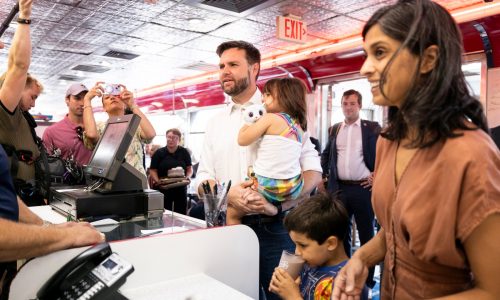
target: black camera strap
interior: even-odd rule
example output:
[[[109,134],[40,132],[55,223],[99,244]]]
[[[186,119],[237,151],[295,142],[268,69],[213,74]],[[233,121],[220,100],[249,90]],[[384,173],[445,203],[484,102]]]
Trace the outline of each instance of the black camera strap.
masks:
[[[42,160],[45,170],[42,175],[43,175],[44,181],[44,185],[46,185],[47,191],[47,192],[50,190],[51,180],[49,169],[49,165],[46,151],[42,141],[37,135],[35,129],[38,126],[32,115],[28,112],[24,111],[22,112],[29,125],[33,138],[40,152],[40,156]]]

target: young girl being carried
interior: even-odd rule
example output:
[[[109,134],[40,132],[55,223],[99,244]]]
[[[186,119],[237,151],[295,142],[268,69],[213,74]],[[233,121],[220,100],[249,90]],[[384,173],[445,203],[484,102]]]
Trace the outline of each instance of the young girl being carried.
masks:
[[[301,80],[295,78],[271,79],[263,87],[263,103],[268,113],[253,124],[243,126],[240,130],[238,137],[239,146],[247,146],[261,139],[257,149],[257,157],[253,167],[253,171],[256,183],[256,189],[270,202],[277,205],[288,199],[295,199],[300,196],[303,186],[303,179],[299,160],[301,154],[304,133],[307,128],[307,122],[306,113],[307,109],[306,100],[306,87]],[[227,224],[238,224],[244,214],[228,206],[227,219]]]

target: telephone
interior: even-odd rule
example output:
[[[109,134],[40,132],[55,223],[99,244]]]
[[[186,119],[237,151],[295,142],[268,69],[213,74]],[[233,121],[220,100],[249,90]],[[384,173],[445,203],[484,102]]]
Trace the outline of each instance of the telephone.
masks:
[[[108,243],[102,243],[91,247],[74,258],[62,267],[44,284],[37,294],[37,298],[41,300],[52,299],[62,300],[69,299],[81,300],[88,299],[128,299],[117,292],[118,287],[122,285],[125,281],[127,276],[134,271],[133,266],[115,253],[112,252]]]

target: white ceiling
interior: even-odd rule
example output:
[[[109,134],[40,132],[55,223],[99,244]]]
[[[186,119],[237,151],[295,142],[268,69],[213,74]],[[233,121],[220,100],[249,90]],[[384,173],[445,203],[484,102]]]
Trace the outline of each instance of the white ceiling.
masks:
[[[60,119],[67,111],[64,101],[65,89],[75,81],[61,80],[61,77],[72,77],[90,87],[97,81],[125,84],[130,90],[140,89],[205,72],[216,67],[218,60],[215,50],[218,45],[226,40],[239,39],[254,43],[261,51],[264,57],[293,50],[300,45],[276,39],[275,16],[290,14],[301,17],[308,25],[308,42],[313,43],[336,39],[358,33],[367,19],[379,7],[394,2],[394,0],[302,0],[243,1],[161,0],[152,5],[143,0],[35,0],[31,27],[32,31],[33,51],[30,73],[40,80],[46,89],[30,112],[54,115],[55,120]],[[199,2],[235,3],[241,5],[264,2],[258,6],[240,13],[236,13],[203,5]],[[6,48],[0,51],[0,70],[5,70],[9,46],[14,32],[14,27],[9,27],[1,39],[6,43]],[[0,20],[4,20],[17,0],[0,0]],[[482,0],[440,0],[449,10]],[[103,56],[111,50],[139,55],[131,60]],[[110,70],[101,73],[73,70],[77,65],[89,65]]]

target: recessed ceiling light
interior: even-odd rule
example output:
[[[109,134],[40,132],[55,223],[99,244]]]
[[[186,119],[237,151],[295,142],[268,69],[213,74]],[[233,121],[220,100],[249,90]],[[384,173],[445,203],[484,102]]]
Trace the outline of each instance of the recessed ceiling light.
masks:
[[[204,20],[203,18],[195,17],[191,17],[186,19],[190,25],[194,25],[201,24]]]

